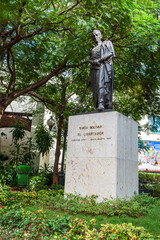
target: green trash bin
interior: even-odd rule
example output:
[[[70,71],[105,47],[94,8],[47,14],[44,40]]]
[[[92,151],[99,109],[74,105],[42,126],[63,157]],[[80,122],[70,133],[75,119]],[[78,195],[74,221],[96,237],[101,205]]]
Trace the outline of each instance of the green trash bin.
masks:
[[[29,189],[29,185],[30,171],[30,167],[26,165],[21,165],[17,167],[17,187],[21,186],[22,187],[28,186],[28,190]]]

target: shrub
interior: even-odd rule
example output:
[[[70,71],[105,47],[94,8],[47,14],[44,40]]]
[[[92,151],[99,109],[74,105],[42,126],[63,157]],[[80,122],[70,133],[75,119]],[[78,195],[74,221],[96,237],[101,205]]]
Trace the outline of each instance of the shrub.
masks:
[[[30,180],[30,185],[29,183],[30,190],[34,191],[38,191],[42,189],[47,189],[48,187],[48,181],[47,177],[46,177],[43,175],[36,175],[38,176],[33,176]]]
[[[148,194],[153,196],[156,197],[160,198],[160,174],[152,173],[145,173],[139,172],[139,186],[140,192],[143,192],[148,193]]]
[[[2,162],[3,162],[7,160],[8,160],[8,155],[7,157],[6,153],[0,152],[0,164],[2,160]]]
[[[113,216],[121,216],[138,217],[146,215],[150,213],[154,207],[160,205],[160,201],[153,197],[145,194],[137,195],[129,199],[117,199],[109,200],[105,199],[102,203],[96,203],[96,196],[84,197],[79,195],[75,195],[69,194],[64,198],[64,190],[62,189],[56,190],[52,189],[44,190],[39,190],[38,192],[32,191],[34,192],[15,192],[9,191],[8,186],[3,186],[5,187],[0,186],[0,205],[10,205],[11,203],[33,204],[39,203],[45,205],[46,207],[53,208],[59,210],[66,211],[72,214],[85,213],[85,214],[96,215],[102,214],[108,216],[108,217]],[[7,200],[12,198],[12,202]]]
[[[22,192],[18,191],[14,192],[8,190],[11,190],[6,187],[8,186],[6,186],[2,188],[0,184],[0,205],[2,205],[6,207],[15,204],[19,204],[19,202],[22,206],[25,205],[29,205],[37,203],[44,204],[44,205],[48,203],[51,204],[51,201],[54,201],[55,196],[58,195],[63,195],[63,190],[57,190],[59,191],[51,190],[41,190],[38,192]]]
[[[16,205],[8,207],[0,206],[0,213],[2,217],[1,216],[0,223],[0,236],[4,238],[1,239],[21,239],[19,238],[26,239],[53,239],[53,236],[64,234],[69,228],[69,219],[70,218],[57,216],[55,219],[50,220],[46,219],[46,216],[43,209],[34,212],[26,211],[22,208],[21,204],[17,205]]]
[[[2,186],[2,181],[0,179],[0,194],[1,192],[10,191],[10,187],[4,184]]]
[[[43,209],[34,212],[26,211],[23,208],[20,204],[8,207],[0,206],[0,212],[1,216],[0,223],[0,235],[2,239],[39,239],[37,240],[46,239],[77,239],[86,240],[97,239],[101,240],[105,239],[109,240],[114,239],[126,240],[131,239],[144,239],[154,239],[150,234],[145,232],[143,227],[135,227],[130,224],[124,223],[120,225],[109,224],[101,225],[101,229],[98,230],[94,228],[95,223],[95,219],[93,219],[88,222],[82,219],[75,218],[72,220],[69,219],[71,218],[58,216],[53,219],[47,219]]]
[[[9,162],[4,165],[6,166],[0,166],[0,179],[2,182],[4,184],[12,187],[16,185],[16,180],[17,164],[14,162]]]
[[[2,205],[6,207],[9,206],[16,204],[20,204],[19,203],[22,205],[31,204],[35,203],[35,202],[38,198],[38,196],[36,192],[29,193],[27,192],[14,192],[6,190],[4,192],[4,189],[1,193],[0,191],[0,205]]]
[[[115,224],[103,224],[100,230],[96,230],[93,226],[95,224],[95,220],[93,218],[88,224],[85,220],[76,218],[69,223],[70,228],[64,235],[58,236],[56,236],[52,239],[74,239],[89,240],[93,239],[94,240],[105,240],[103,239],[111,240],[115,239],[124,240],[128,240],[132,239],[132,240],[136,239],[140,240],[149,239],[154,239],[152,235],[150,233],[146,233],[143,227],[135,227],[131,225],[133,224],[126,224],[126,223],[114,225]]]
[[[160,203],[157,199],[152,197],[153,196],[147,197],[149,196],[145,194],[137,195],[129,199],[116,199],[110,200],[106,199],[102,202],[98,203],[96,203],[96,196],[84,197],[83,197],[79,195],[67,194],[65,199],[64,200],[63,196],[57,195],[54,197],[54,201],[52,205],[55,209],[58,209],[67,211],[72,214],[83,213],[95,215],[103,214],[110,217],[111,216],[121,216],[138,217],[143,216],[149,214],[152,209],[155,205]],[[49,205],[49,202],[45,204]]]
[[[133,239],[140,239],[138,240],[150,239],[152,238],[153,240],[153,236],[149,233],[146,233],[143,227],[135,227],[130,223],[128,224],[124,223],[119,225],[119,224],[114,225],[112,224],[107,224],[106,222],[106,225],[102,225],[101,231],[100,231],[98,235],[98,239],[109,239],[107,240],[116,239],[126,239],[124,240]]]
[[[155,173],[151,173],[139,172],[139,179],[144,181],[145,182],[151,183],[152,182],[159,183],[160,181],[160,174]]]
[[[24,210],[23,206],[39,203],[45,206],[49,205],[56,209],[67,210],[75,214],[82,212],[96,215],[97,214],[104,214],[108,216],[112,216],[114,215],[119,216],[123,215],[136,217],[148,213],[151,208],[155,207],[155,205],[160,203],[157,199],[145,194],[135,196],[129,200],[124,199],[122,200],[119,199],[107,200],[101,203],[96,203],[96,196],[92,196],[83,198],[79,195],[75,196],[70,194],[64,200],[62,189],[58,190],[41,190],[38,192],[13,192],[5,187],[0,189],[0,235],[2,239],[39,239],[37,240],[46,239],[84,239],[88,240],[95,239],[133,239],[154,239],[150,234],[145,232],[143,228],[138,227],[134,227],[130,224],[123,224],[119,225],[109,224],[102,225],[100,231],[94,228],[95,221],[93,218],[89,223],[84,220],[74,218],[76,219],[71,220],[67,217],[62,217],[58,216],[54,219],[47,219],[43,209],[34,212],[26,211]]]
[[[42,155],[43,157],[45,153],[48,153],[51,147],[53,142],[53,138],[49,131],[48,130],[45,126],[41,124],[42,125],[40,125],[36,128],[35,135],[36,145],[37,143],[37,148],[40,153],[42,153]]]
[[[0,153],[0,178],[3,182],[4,183],[12,187],[16,186],[17,181],[16,176],[17,167],[20,165],[26,165],[30,166],[31,170],[32,173],[33,171],[33,162],[37,154],[36,152],[38,151],[43,155],[48,152],[50,148],[53,141],[53,139],[48,130],[42,125],[37,128],[35,133],[36,135],[36,143],[38,144],[35,144],[32,138],[28,138],[24,139],[25,135],[25,129],[23,125],[16,122],[12,127],[14,128],[9,132],[12,132],[12,144],[10,147],[10,155],[9,159],[10,161],[3,166],[3,164],[4,160],[8,158],[2,153]],[[44,177],[43,179],[41,178],[42,182],[40,187],[35,183],[39,181],[39,180],[37,176],[36,175],[36,180],[32,182],[31,187],[32,189],[37,191],[43,188],[47,188],[44,183]],[[49,177],[50,177],[49,173],[47,173]]]

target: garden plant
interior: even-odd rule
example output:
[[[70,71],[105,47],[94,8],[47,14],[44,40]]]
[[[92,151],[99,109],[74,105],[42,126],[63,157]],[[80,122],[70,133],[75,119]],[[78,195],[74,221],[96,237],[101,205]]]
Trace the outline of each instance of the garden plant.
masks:
[[[104,201],[100,203],[96,202],[96,196],[87,197],[83,197],[79,195],[66,195],[65,199],[63,187],[59,187],[52,185],[49,189],[29,192],[25,191],[14,191],[9,187],[5,185],[0,185],[0,233],[1,239],[85,239],[154,239],[158,239],[160,234],[157,221],[157,232],[152,231],[151,232],[146,223],[149,216],[153,221],[155,208],[156,210],[156,214],[160,213],[160,200],[155,197],[149,196],[146,194],[135,195],[134,197],[126,199],[114,199],[110,200],[104,199]],[[148,229],[145,230],[142,226]]]

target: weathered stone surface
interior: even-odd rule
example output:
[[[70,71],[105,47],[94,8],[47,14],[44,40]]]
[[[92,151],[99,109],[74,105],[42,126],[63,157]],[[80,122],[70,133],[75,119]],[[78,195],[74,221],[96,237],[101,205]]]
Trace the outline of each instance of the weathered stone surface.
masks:
[[[102,201],[103,198],[132,196],[134,192],[138,192],[138,130],[137,123],[117,112],[113,111],[109,112],[106,112],[73,116],[69,118],[68,142],[67,153],[66,172],[65,189],[65,193],[79,193],[83,196],[90,195],[98,195],[98,201]]]

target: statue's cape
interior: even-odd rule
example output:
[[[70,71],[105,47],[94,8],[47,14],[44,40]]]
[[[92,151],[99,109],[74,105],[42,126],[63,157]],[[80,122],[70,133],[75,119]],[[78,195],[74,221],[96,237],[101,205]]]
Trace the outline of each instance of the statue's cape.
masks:
[[[110,40],[106,40],[102,43],[102,47],[106,48],[109,53],[112,53],[114,59],[115,55],[115,54],[112,42]]]
[[[105,63],[101,65],[100,72],[99,80],[100,82],[109,83],[111,80],[112,82],[113,74],[113,70],[112,61],[115,56],[114,50],[113,47],[112,42],[108,40],[107,40],[103,42],[101,46],[101,57],[105,56],[103,55],[110,56],[112,53],[112,57],[109,59],[111,60],[105,61]]]

